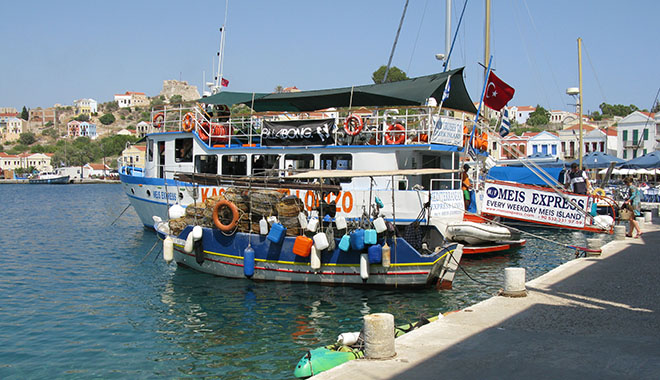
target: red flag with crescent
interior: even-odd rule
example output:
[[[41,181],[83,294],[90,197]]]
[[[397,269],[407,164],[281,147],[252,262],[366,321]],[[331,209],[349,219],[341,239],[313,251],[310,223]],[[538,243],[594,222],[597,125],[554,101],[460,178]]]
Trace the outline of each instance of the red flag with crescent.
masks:
[[[484,98],[484,104],[494,110],[501,110],[514,95],[515,89],[504,82],[492,72],[490,72]]]

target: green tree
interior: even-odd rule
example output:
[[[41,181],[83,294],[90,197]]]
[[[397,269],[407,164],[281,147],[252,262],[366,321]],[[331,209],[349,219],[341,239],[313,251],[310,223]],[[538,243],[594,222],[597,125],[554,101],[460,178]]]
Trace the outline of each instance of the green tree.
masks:
[[[112,102],[108,102],[104,103],[103,110],[106,112],[111,112],[115,111],[119,109],[119,105],[118,104],[116,101],[110,101]]]
[[[283,86],[279,85],[277,85],[274,90],[275,93],[282,93],[284,88]]]
[[[0,152],[4,152],[4,148],[2,144],[0,144]]]
[[[109,125],[115,122],[116,119],[115,118],[113,114],[109,113],[107,113],[100,117],[99,120],[102,124],[107,125]]]
[[[601,121],[603,119],[603,115],[601,115],[599,111],[595,111],[591,113],[590,117],[595,121]]]
[[[183,101],[182,96],[177,94],[170,97],[170,103],[173,104],[181,104]]]
[[[8,154],[15,155],[22,153],[28,150],[29,147],[26,145],[20,144],[20,143],[15,145],[7,151]]]
[[[656,101],[656,102],[652,108],[651,112],[653,113],[657,113],[660,112],[660,102]]]
[[[624,117],[639,109],[638,107],[632,104],[628,106],[625,106],[621,104],[612,105],[605,103],[601,103],[599,107],[604,118],[610,118],[614,116],[619,116]]]
[[[36,142],[36,138],[33,132],[24,132],[20,134],[18,142],[24,145],[30,145]]]
[[[75,117],[75,120],[83,122],[86,122],[90,120],[90,119],[89,115],[83,113]]]
[[[537,104],[536,110],[530,113],[529,117],[525,123],[531,126],[536,126],[547,125],[550,120],[550,112],[544,108]]]
[[[21,119],[26,120],[26,122],[29,118],[29,112],[28,110],[24,105],[21,112]]]
[[[30,149],[30,153],[45,153],[46,151],[45,147],[39,144],[34,144]]]
[[[405,80],[409,79],[405,72],[395,66],[391,66],[388,72],[387,82],[393,82]],[[382,83],[384,78],[387,67],[385,65],[381,65],[372,75],[372,80],[376,83]]]
[[[164,103],[165,97],[161,95],[162,96],[155,97],[151,99],[150,106],[152,107],[156,107],[164,105]]]

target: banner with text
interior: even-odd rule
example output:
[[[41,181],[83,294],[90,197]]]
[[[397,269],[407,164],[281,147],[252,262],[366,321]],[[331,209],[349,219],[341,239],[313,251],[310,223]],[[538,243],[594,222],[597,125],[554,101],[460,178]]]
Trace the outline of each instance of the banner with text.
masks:
[[[431,218],[441,218],[444,222],[455,221],[459,221],[463,219],[464,209],[464,199],[462,190],[436,190],[431,192]]]
[[[514,186],[497,183],[485,182],[485,195],[482,205],[482,212],[495,215],[533,222],[537,222],[561,226],[584,227],[586,222],[585,213],[578,210],[566,199],[553,191],[549,191],[543,188]],[[586,212],[588,204],[588,195],[567,195],[573,202]]]
[[[298,120],[276,121],[264,121],[261,133],[263,146],[294,146],[317,145],[327,145],[332,143],[332,135],[335,129],[335,119],[314,119],[312,120]]]
[[[463,142],[463,120],[447,117],[439,117],[435,116],[433,119],[435,123],[430,141],[431,143],[449,145],[458,146],[462,146]]]

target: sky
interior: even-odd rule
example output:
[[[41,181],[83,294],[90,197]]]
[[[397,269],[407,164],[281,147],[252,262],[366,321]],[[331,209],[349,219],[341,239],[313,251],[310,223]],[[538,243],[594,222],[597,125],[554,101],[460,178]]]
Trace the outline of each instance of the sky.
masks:
[[[135,90],[155,97],[161,90],[164,79],[181,79],[201,89],[204,77],[210,81],[220,42],[219,28],[224,23],[225,0],[159,1],[38,1],[2,1],[0,80],[0,107],[49,107],[57,103],[70,106],[75,99],[92,98],[100,102],[113,101],[113,95]],[[660,3],[655,0],[618,1],[552,0],[492,0],[491,49],[494,73],[517,90],[509,105],[540,105],[547,109],[574,111],[575,100],[566,94],[567,87],[578,87],[578,36],[583,40],[582,64],[584,112],[596,111],[601,103],[635,105],[642,109],[650,109],[660,88],[659,61]],[[229,0],[224,70],[231,91],[272,92],[278,85],[308,90],[370,84],[372,72],[387,63],[406,0],[336,0],[332,1],[288,0]],[[442,62],[435,59],[435,53],[445,53],[445,0],[410,0],[392,63],[412,77],[442,72]],[[465,79],[471,98],[477,102],[482,92],[484,54],[484,0],[469,0],[451,58],[451,68],[465,66]],[[452,1],[452,31],[454,35],[464,0]]]

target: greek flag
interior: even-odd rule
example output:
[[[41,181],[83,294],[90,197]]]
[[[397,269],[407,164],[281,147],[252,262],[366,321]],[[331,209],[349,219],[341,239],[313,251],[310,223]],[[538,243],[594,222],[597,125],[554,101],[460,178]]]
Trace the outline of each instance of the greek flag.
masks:
[[[450,93],[450,89],[451,85],[450,80],[451,77],[448,77],[442,97],[442,102],[446,101],[449,97]]]
[[[510,123],[508,111],[505,107],[501,110],[502,114],[502,118],[499,130],[500,137],[504,137],[509,134],[510,130]]]

